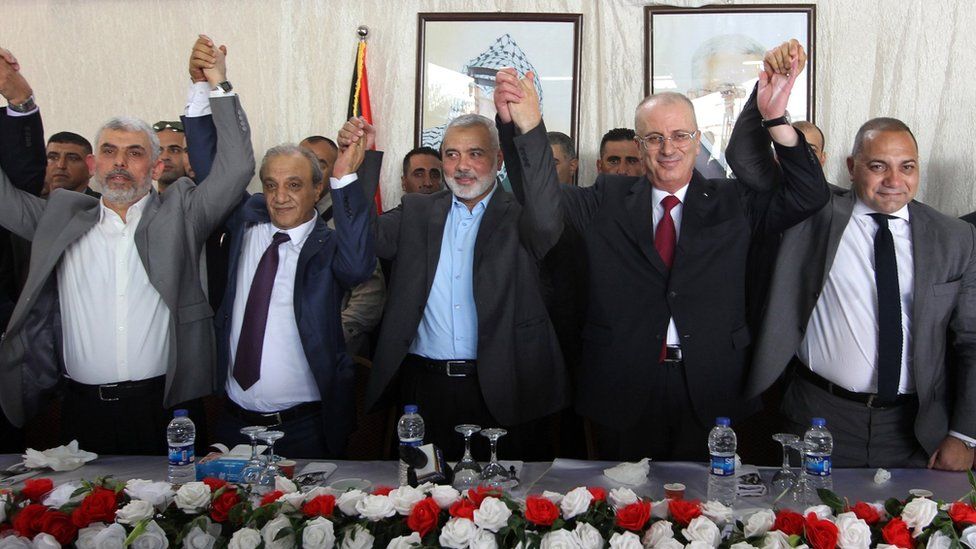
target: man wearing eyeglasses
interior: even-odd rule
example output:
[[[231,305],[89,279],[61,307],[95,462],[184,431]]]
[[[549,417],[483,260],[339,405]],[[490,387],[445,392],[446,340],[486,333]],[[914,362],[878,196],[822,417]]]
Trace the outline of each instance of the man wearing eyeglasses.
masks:
[[[704,178],[693,169],[699,149],[699,132],[692,103],[680,93],[659,93],[644,99],[636,109],[635,126],[645,177],[600,175],[593,187],[561,186],[563,215],[583,236],[589,263],[589,295],[575,408],[594,423],[599,459],[632,459],[702,460],[707,453],[707,432],[717,416],[740,417],[753,409],[741,396],[751,338],[747,315],[750,242],[757,233],[777,233],[802,220],[825,204],[829,194],[820,166],[803,139],[785,120],[786,105],[797,71],[792,76],[774,75],[763,77],[750,101],[758,104],[766,129],[757,117],[739,119],[734,131],[747,137],[762,133],[773,138],[785,174],[771,191],[757,192],[732,180]],[[521,177],[534,172],[517,168],[547,161],[545,131],[535,94],[510,71],[499,73],[496,99],[506,157],[522,161],[508,163],[514,190],[522,185]]]

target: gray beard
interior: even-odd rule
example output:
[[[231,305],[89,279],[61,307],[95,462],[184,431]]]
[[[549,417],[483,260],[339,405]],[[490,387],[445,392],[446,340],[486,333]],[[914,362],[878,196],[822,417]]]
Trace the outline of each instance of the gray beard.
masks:
[[[476,184],[467,188],[463,188],[457,184],[453,177],[445,175],[444,179],[447,185],[456,197],[463,200],[469,200],[485,194],[495,182],[497,172],[493,171],[490,175],[478,180]]]
[[[147,194],[151,187],[152,183],[151,179],[147,179],[143,184],[137,184],[125,189],[113,189],[103,182],[100,182],[103,189],[102,196],[105,201],[116,204],[133,204]]]

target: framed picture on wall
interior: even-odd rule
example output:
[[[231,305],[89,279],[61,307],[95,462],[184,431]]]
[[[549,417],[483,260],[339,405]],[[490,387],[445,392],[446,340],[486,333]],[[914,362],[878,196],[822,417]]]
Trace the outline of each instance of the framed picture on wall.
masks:
[[[815,42],[816,10],[813,4],[768,4],[764,5],[729,5],[688,8],[668,6],[645,6],[645,95],[667,90],[683,93],[694,102],[704,151],[699,160],[711,165],[710,176],[719,176],[714,170],[727,170],[724,151],[736,119],[755,85],[765,52],[791,38],[797,38],[808,54],[807,67],[797,80],[787,109],[794,121],[803,120],[815,122],[814,106],[816,53]]]
[[[513,66],[522,75],[529,71],[534,71],[546,126],[549,131],[560,131],[575,139],[578,131],[578,108],[582,14],[517,13],[419,13],[418,18],[418,42],[415,120],[415,144],[439,148],[446,124],[458,115],[477,112],[494,120],[495,112],[492,94],[497,70]]]

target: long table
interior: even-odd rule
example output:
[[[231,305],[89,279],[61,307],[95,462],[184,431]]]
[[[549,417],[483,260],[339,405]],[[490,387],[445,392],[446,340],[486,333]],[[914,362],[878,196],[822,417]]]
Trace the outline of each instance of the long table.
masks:
[[[882,484],[874,484],[875,469],[835,469],[833,473],[834,491],[852,501],[882,501],[890,497],[906,498],[911,489],[925,489],[931,491],[935,500],[953,501],[966,495],[970,490],[966,474],[917,469],[891,469],[891,480]],[[519,486],[510,492],[516,499],[546,491],[564,492],[578,486],[599,486],[609,489],[621,486],[603,475],[603,470],[618,463],[557,459],[552,462],[530,462],[522,465]],[[166,477],[166,457],[104,456],[74,471],[58,473],[46,471],[43,476],[52,478],[56,484],[83,478],[90,479],[107,475],[123,479],[137,478],[160,480]],[[686,484],[686,499],[706,499],[707,467],[701,463],[675,462],[651,462],[649,478],[640,486],[630,486],[638,495],[658,500],[663,498],[663,484],[673,482]],[[330,461],[338,466],[336,471],[327,479],[327,483],[346,478],[362,478],[370,480],[374,486],[383,485],[396,486],[398,466],[396,461]],[[753,508],[774,506],[774,494],[768,493],[762,497],[739,498],[735,507],[741,511]],[[0,467],[6,467],[21,460],[18,455],[0,455]],[[767,485],[777,468],[760,468],[760,474]],[[307,462],[299,462],[298,471]],[[780,501],[779,506],[791,506]]]

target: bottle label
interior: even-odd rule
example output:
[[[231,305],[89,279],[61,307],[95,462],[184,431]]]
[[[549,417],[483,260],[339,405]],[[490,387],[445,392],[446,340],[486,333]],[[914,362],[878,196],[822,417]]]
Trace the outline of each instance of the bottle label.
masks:
[[[818,456],[807,454],[805,461],[805,470],[808,475],[822,477],[826,477],[831,475],[831,456]]]
[[[418,447],[422,446],[423,444],[422,440],[419,440],[415,441],[401,441],[400,444],[401,446]]]
[[[169,446],[169,455],[168,460],[170,466],[186,466],[194,463],[195,459],[193,444],[186,444],[188,445],[174,446]]]
[[[717,476],[733,476],[735,473],[735,460],[734,456],[725,456],[711,455],[711,474]]]

